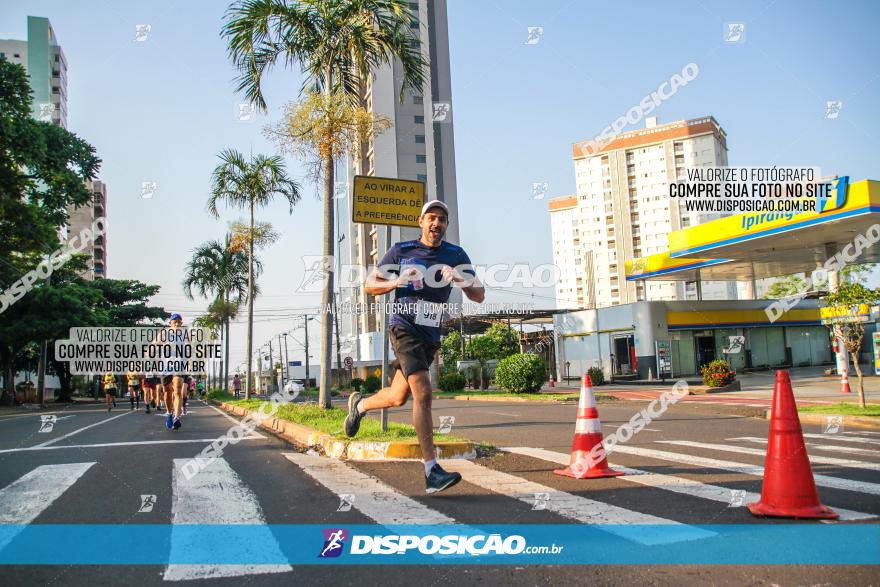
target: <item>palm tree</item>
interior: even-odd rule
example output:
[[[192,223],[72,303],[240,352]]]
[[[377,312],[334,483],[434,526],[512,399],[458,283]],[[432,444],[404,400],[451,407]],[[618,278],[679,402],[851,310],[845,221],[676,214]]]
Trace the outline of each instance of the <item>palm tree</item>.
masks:
[[[230,321],[237,316],[240,303],[248,296],[248,257],[246,252],[234,250],[231,244],[232,235],[227,234],[225,244],[213,239],[194,249],[192,258],[187,264],[183,284],[184,292],[188,299],[194,299],[194,290],[202,297],[217,296],[209,309],[209,313],[221,320],[225,346],[224,367],[221,373],[224,393],[228,393]],[[262,272],[262,266],[258,259],[254,259],[255,278]],[[254,295],[259,295],[259,287],[254,283]]]
[[[248,160],[238,151],[228,148],[219,154],[221,162],[215,169],[212,175],[212,187],[207,206],[208,212],[219,218],[218,203],[222,201],[233,207],[247,207],[249,211],[249,234],[254,235],[254,207],[266,207],[278,194],[288,200],[290,214],[295,204],[300,200],[300,185],[287,177],[285,166],[281,157],[258,155]],[[247,376],[245,397],[250,398],[251,382],[251,356],[253,352],[253,322],[254,274],[255,263],[254,254],[254,238],[248,238],[248,279],[247,292],[248,314],[247,341]]]
[[[308,76],[302,89],[314,88],[324,93],[328,99],[333,95],[347,96],[353,103],[363,103],[363,92],[372,70],[399,60],[403,74],[400,95],[401,102],[409,89],[421,94],[425,83],[426,61],[410,28],[413,15],[407,4],[399,0],[241,0],[229,8],[222,34],[228,41],[229,55],[239,71],[238,88],[260,111],[268,109],[261,86],[264,73],[280,60],[286,65],[298,64]],[[319,405],[330,408],[330,382],[332,323],[328,316],[334,284],[332,261],[335,246],[333,201],[334,163],[338,147],[329,136],[321,151],[324,200],[324,233],[323,246],[325,282],[322,297],[322,368]]]

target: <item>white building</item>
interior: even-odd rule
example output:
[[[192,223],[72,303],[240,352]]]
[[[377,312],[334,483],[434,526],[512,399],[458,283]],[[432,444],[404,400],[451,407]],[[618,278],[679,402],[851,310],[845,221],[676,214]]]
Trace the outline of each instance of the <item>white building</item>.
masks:
[[[364,96],[368,109],[391,120],[393,126],[373,140],[363,159],[347,161],[349,194],[354,175],[368,175],[422,181],[426,184],[425,200],[437,199],[446,203],[450,211],[450,224],[446,236],[448,242],[459,244],[459,231],[453,131],[453,118],[446,0],[421,0],[408,3],[413,13],[410,29],[419,39],[419,45],[429,65],[424,86],[419,92],[409,92],[400,100],[402,68],[399,62],[374,70]],[[343,239],[340,245],[340,262],[368,267],[377,264],[385,252],[385,226],[353,223],[349,198],[337,199],[337,238]],[[342,357],[351,356],[361,368],[378,366],[382,357],[379,313],[365,313],[358,316],[349,314],[340,316],[340,337],[343,343]],[[365,294],[362,287],[346,287],[340,293],[340,302],[367,305],[380,299]],[[391,227],[391,243],[419,238],[421,232],[416,228]]]
[[[555,264],[561,269],[561,275],[556,287],[557,308],[596,308],[647,300],[681,300],[697,298],[696,284],[679,282],[627,283],[625,279],[625,261],[669,250],[667,238],[671,231],[717,218],[723,214],[683,212],[668,195],[668,184],[684,174],[685,167],[714,167],[727,165],[726,133],[712,116],[657,125],[655,118],[646,118],[646,128],[621,134],[595,154],[585,154],[577,143],[573,150],[577,187],[577,194],[550,199],[549,204]],[[735,282],[702,282],[702,299],[736,299],[737,290]]]

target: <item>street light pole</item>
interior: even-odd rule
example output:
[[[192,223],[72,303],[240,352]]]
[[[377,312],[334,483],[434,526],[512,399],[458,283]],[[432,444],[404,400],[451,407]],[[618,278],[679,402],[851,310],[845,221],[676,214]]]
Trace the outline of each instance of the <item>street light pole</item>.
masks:
[[[305,383],[304,388],[309,390],[310,386],[309,363],[309,345],[308,326],[308,322],[310,318],[308,315],[304,315],[305,341]]]

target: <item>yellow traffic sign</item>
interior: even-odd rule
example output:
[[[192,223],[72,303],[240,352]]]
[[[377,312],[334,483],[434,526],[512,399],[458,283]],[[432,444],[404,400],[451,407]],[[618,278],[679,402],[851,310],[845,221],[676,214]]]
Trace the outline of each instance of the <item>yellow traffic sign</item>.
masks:
[[[353,222],[401,226],[418,227],[418,218],[425,201],[425,182],[358,175],[354,179],[352,214]]]

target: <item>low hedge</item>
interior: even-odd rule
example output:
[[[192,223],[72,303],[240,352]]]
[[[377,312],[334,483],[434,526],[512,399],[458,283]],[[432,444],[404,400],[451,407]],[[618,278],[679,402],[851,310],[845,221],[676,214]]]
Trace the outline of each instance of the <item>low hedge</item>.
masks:
[[[546,366],[543,360],[536,354],[515,354],[501,360],[496,367],[495,378],[496,384],[510,392],[519,393],[531,393],[538,392],[546,380]]]

